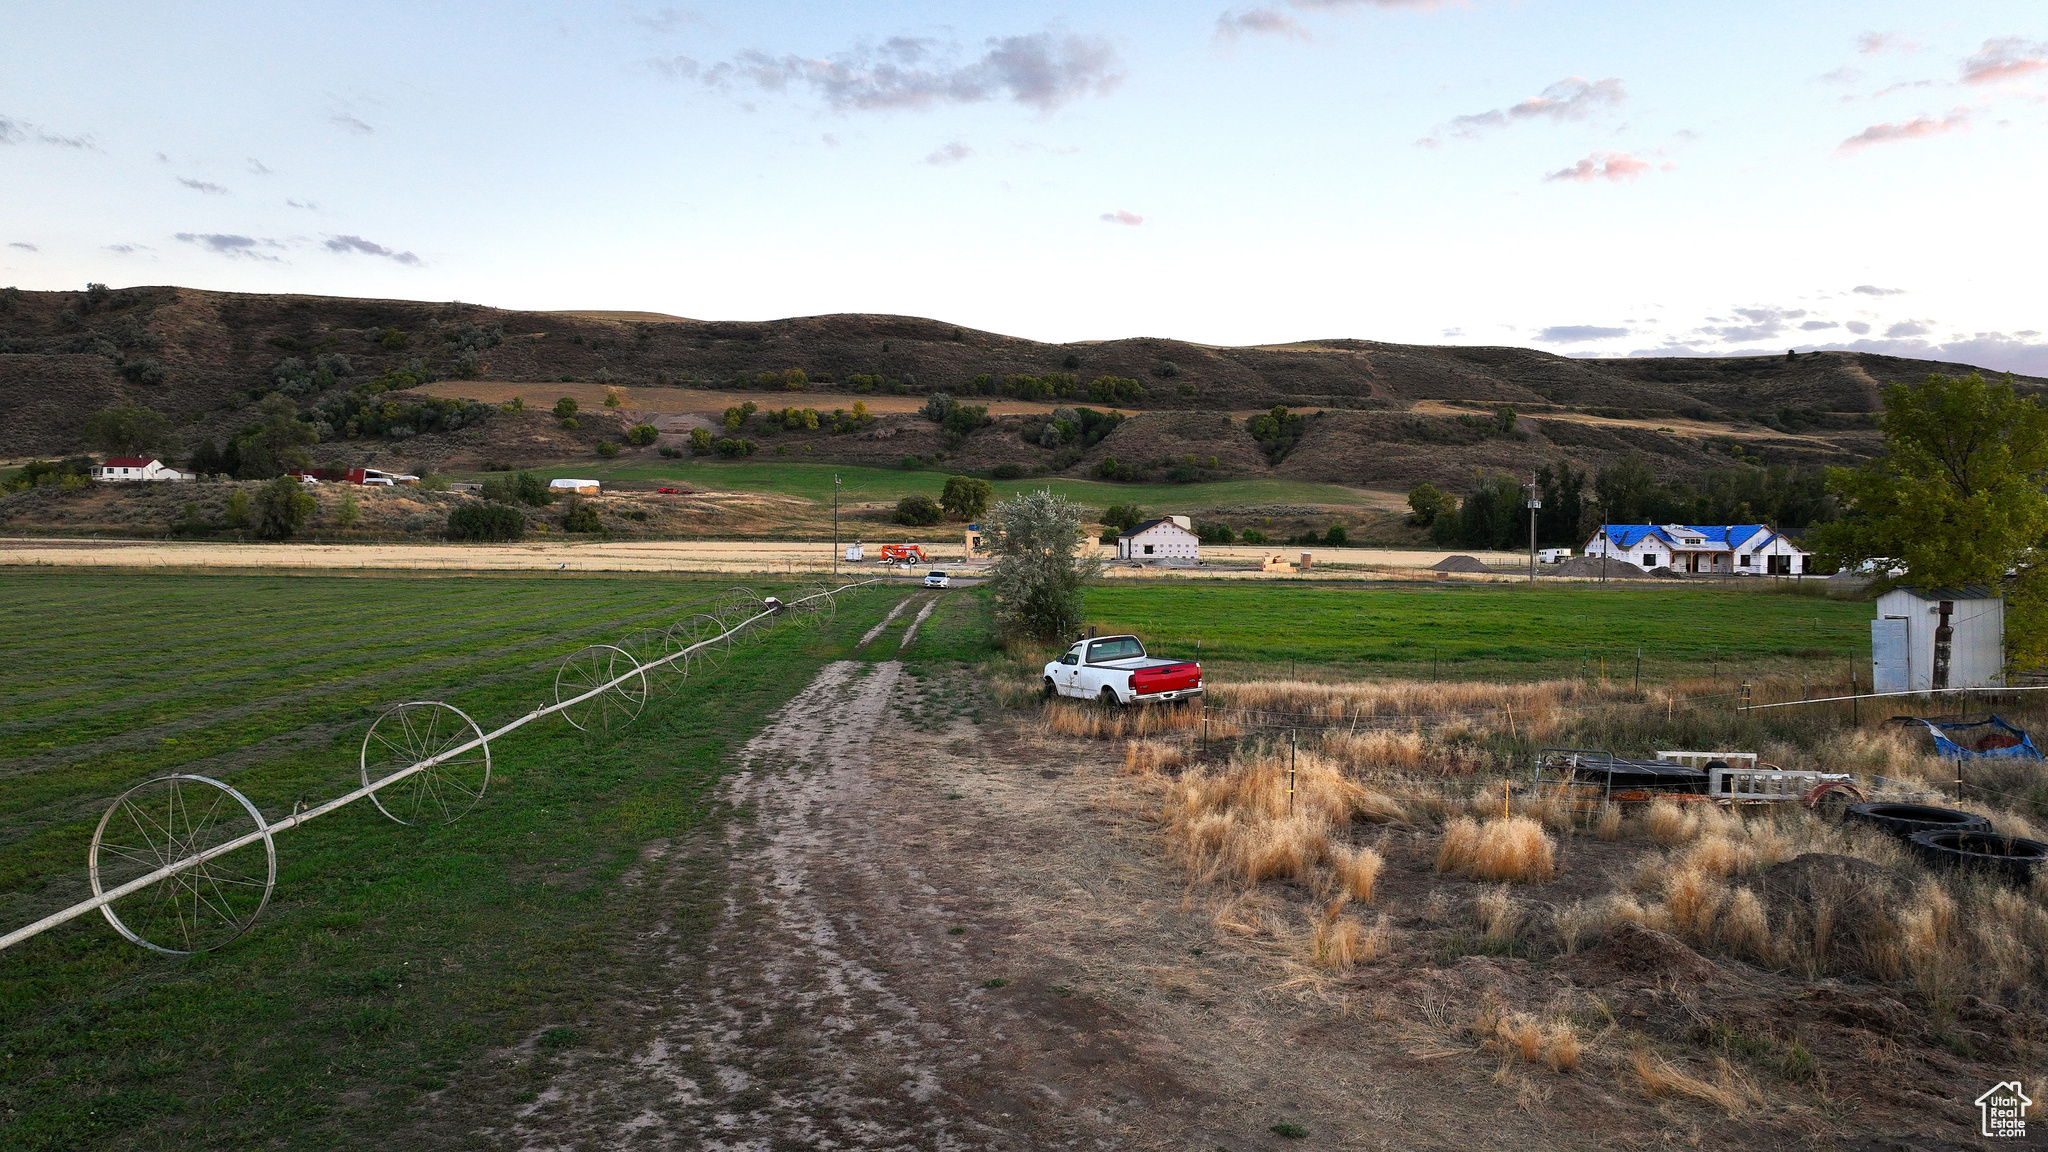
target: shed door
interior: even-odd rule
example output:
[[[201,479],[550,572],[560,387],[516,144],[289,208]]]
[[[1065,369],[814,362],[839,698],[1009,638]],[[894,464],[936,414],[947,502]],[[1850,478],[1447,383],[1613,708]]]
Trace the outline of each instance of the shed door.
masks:
[[[1872,622],[1871,631],[1873,659],[1872,690],[1878,692],[1904,692],[1910,689],[1907,621],[1903,619],[1877,619]]]

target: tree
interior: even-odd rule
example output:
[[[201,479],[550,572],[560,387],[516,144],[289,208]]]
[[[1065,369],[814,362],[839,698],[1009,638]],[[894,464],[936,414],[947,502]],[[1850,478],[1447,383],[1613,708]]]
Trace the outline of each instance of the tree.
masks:
[[[986,510],[993,498],[993,487],[988,481],[968,476],[956,475],[949,478],[941,495],[940,502],[945,511],[956,519],[966,521],[974,520]]]
[[[622,389],[614,387],[607,387],[604,402],[605,408],[617,410],[622,404]]]
[[[1514,434],[1517,422],[1517,415],[1511,407],[1503,406],[1496,411],[1495,415],[1496,431],[1501,436],[1510,436]]]
[[[449,539],[484,542],[502,542],[517,541],[523,538],[526,518],[516,508],[497,503],[465,503],[449,513],[446,531]]]
[[[289,470],[302,470],[311,467],[311,458],[304,448],[319,441],[318,433],[312,424],[300,418],[296,406],[288,398],[273,394],[261,402],[259,409],[265,421],[236,438],[238,463],[235,474],[244,479],[269,479]]]
[[[1584,471],[1574,471],[1569,461],[1561,460],[1555,466],[1546,465],[1539,468],[1536,478],[1542,506],[1537,515],[1538,540],[1545,544],[1582,545],[1592,533],[1584,490],[1588,477]]]
[[[1303,419],[1300,415],[1291,413],[1285,406],[1275,406],[1267,414],[1247,419],[1247,432],[1266,454],[1270,463],[1278,464],[1301,439]]]
[[[602,531],[602,526],[595,507],[578,501],[572,504],[564,515],[563,526],[566,531],[581,533],[593,533]]]
[[[692,429],[689,435],[690,448],[693,453],[702,454],[712,451],[712,437],[708,429],[700,427]]]
[[[621,448],[615,443],[608,440],[602,440],[596,446],[596,453],[602,457],[610,458],[618,456]]]
[[[1447,511],[1455,514],[1457,503],[1456,499],[1424,481],[1411,489],[1408,495],[1408,503],[1411,509],[1410,524],[1419,527],[1428,527],[1435,523],[1439,516]]]
[[[626,435],[627,442],[636,446],[646,446],[654,443],[658,437],[660,431],[652,424],[638,424],[631,427]]]
[[[988,410],[985,405],[972,405],[956,404],[951,407],[943,419],[941,426],[949,443],[958,444],[974,431],[993,422],[987,414]]]
[[[1881,557],[1906,569],[1900,582],[1919,588],[2000,583],[2009,571],[2027,565],[2048,531],[2048,413],[2033,398],[2016,395],[2010,380],[1988,385],[1978,373],[1957,380],[1936,374],[1917,384],[1900,384],[1885,388],[1879,427],[1884,437],[1883,454],[1858,469],[1829,469],[1828,486],[1846,505],[1844,518],[1814,530],[1809,539],[1823,565],[1843,566]]]
[[[1333,524],[1328,530],[1324,537],[1324,545],[1331,547],[1343,547],[1348,545],[1348,532],[1345,526],[1341,524]]]
[[[948,393],[938,392],[930,395],[919,410],[920,415],[934,423],[943,424],[956,405],[954,398]]]
[[[151,409],[136,405],[124,404],[102,410],[87,419],[80,431],[84,438],[112,456],[131,456],[155,450],[170,450],[177,442],[170,419]]]
[[[1606,523],[1619,524],[1666,522],[1662,517],[1653,518],[1653,512],[1662,511],[1658,481],[1646,457],[1638,450],[1631,450],[1613,464],[1600,470],[1594,484],[1601,508],[1601,515]]]
[[[1004,637],[1057,642],[1080,633],[1084,616],[1084,584],[1100,567],[1092,557],[1077,556],[1085,513],[1079,505],[1046,489],[1020,495],[993,506],[983,520],[985,550],[997,559],[988,581],[998,630]]]
[[[944,511],[941,505],[926,495],[910,495],[901,499],[892,518],[896,523],[914,526],[930,526],[938,524],[943,520]]]
[[[1108,507],[1102,514],[1102,523],[1106,526],[1122,531],[1127,531],[1148,519],[1141,506],[1134,504],[1116,504]]]
[[[248,528],[251,523],[251,501],[247,489],[237,488],[228,498],[225,508],[225,519],[227,527],[237,529]]]
[[[802,368],[789,368],[782,374],[781,381],[783,388],[790,391],[802,391],[806,389],[809,382],[808,374]]]
[[[289,538],[305,525],[317,508],[317,502],[298,478],[286,475],[277,477],[259,489],[256,499],[257,534],[264,539],[281,540]]]
[[[570,397],[560,397],[551,411],[558,420],[567,420],[575,418],[579,410],[579,406],[576,400]]]

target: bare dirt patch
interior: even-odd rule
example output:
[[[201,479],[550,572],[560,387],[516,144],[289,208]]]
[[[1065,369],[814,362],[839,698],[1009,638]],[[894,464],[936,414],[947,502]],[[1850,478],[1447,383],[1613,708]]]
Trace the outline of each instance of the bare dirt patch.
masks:
[[[1491,886],[1435,875],[1436,837],[1418,825],[1364,831],[1387,859],[1375,905],[1392,929],[1380,958],[1341,972],[1316,967],[1310,949],[1318,898],[1304,886],[1265,885],[1250,892],[1193,883],[1163,858],[1154,825],[1107,742],[1060,739],[1014,718],[921,730],[903,722],[924,693],[974,687],[907,675],[896,661],[833,663],[744,749],[726,797],[737,814],[718,841],[648,848],[641,883],[664,883],[664,869],[686,857],[719,870],[726,892],[708,948],[685,954],[665,930],[644,939],[671,980],[621,991],[619,1044],[571,1054],[543,1093],[477,1133],[497,1147],[1262,1148],[1297,1146],[1275,1128],[1308,1133],[1301,1147],[1394,1148],[1973,1148],[1974,1096],[2026,1053],[1998,1039],[1997,1006],[1973,1005],[1941,1042],[1886,989],[1835,980],[1808,981],[1698,954],[1666,935],[1620,933],[1572,958],[1442,945]],[[1565,844],[1558,881],[1519,893],[1536,901],[1571,899],[1631,865],[1636,847],[1580,838]],[[1521,1055],[1513,1037],[1547,1028],[1580,1038],[1566,1067],[1537,1041]]]

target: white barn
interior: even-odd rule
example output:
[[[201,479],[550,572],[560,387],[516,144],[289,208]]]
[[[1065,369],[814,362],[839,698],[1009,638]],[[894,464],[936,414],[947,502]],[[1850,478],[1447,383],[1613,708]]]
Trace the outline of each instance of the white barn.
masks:
[[[1811,554],[1766,525],[1687,526],[1689,525],[1603,525],[1590,539],[1583,553],[1589,557],[1608,556],[1648,569],[1663,567],[1685,573],[1783,576],[1807,573]]]
[[[115,457],[95,466],[92,475],[95,480],[110,482],[151,482],[196,480],[196,473],[164,464],[161,460],[153,457]]]
[[[1872,685],[1876,692],[1923,692],[1940,688],[2003,687],[2003,599],[1995,590],[1974,585],[1957,588],[1922,590],[1899,587],[1879,596],[1871,629],[1873,658]],[[1945,625],[1950,633],[1945,639],[1940,633]]]
[[[1169,516],[1144,522],[1121,534],[1117,541],[1117,558],[1122,559],[1177,559],[1194,561],[1199,559],[1199,539],[1193,531],[1190,518],[1185,516]]]

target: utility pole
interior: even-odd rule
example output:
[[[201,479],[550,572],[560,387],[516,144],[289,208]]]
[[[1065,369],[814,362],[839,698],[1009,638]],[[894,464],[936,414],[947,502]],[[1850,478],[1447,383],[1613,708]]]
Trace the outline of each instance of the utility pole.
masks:
[[[838,576],[838,568],[840,556],[839,521],[839,510],[841,479],[836,473],[833,478],[834,488],[834,526],[832,572],[835,580]]]
[[[1532,584],[1536,581],[1536,547],[1537,513],[1542,506],[1539,490],[1533,476],[1532,481],[1526,488],[1526,502],[1529,513],[1529,579]]]

